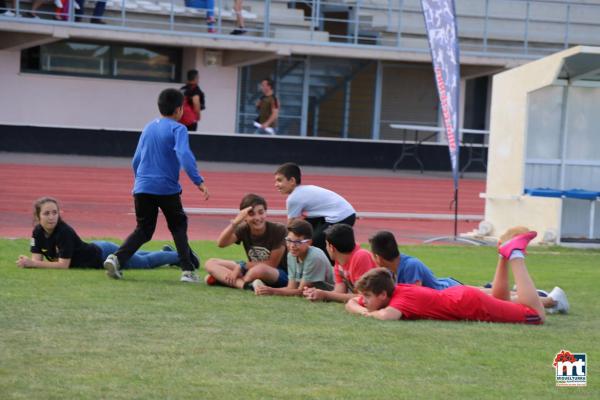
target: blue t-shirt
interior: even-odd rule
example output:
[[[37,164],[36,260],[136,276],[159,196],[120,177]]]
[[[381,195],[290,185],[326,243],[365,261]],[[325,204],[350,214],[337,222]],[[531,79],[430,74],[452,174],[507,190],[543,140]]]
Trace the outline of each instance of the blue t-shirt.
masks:
[[[179,171],[183,168],[192,182],[197,186],[204,181],[198,171],[195,158],[189,147],[188,129],[183,125],[169,118],[158,118],[147,124],[141,134],[132,163],[135,179],[133,194],[141,194],[170,195],[180,193],[182,189],[179,183]]]
[[[451,278],[436,278],[432,271],[423,263],[418,259],[414,257],[402,254],[397,269],[397,283],[413,284],[417,281],[421,282],[422,286],[431,288],[437,290],[442,290],[454,286],[461,285],[461,283]]]

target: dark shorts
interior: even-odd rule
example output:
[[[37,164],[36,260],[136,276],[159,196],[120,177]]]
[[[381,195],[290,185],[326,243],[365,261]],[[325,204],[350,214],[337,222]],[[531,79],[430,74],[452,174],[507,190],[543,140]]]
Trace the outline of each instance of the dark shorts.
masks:
[[[288,277],[287,272],[282,269],[278,268],[277,269],[278,273],[278,278],[276,282],[272,284],[267,284],[271,287],[279,288],[284,287],[286,287],[288,283]],[[247,270],[245,266],[246,262],[246,261],[241,260],[236,262],[241,268],[243,277],[246,274]]]

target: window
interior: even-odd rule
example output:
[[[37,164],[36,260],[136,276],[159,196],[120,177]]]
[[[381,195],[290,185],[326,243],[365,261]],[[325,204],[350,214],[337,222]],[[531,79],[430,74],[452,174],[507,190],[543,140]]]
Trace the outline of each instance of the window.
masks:
[[[21,70],[25,72],[35,72],[52,74],[114,78],[170,82],[178,81],[180,75],[182,52],[178,49],[164,47],[127,45],[72,41],[62,41],[23,50],[21,56]]]

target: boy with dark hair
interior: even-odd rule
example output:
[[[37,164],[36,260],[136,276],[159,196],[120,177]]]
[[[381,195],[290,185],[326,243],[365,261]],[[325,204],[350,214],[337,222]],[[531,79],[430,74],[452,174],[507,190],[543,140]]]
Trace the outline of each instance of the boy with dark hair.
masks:
[[[310,300],[326,300],[344,302],[355,296],[355,284],[365,272],[377,267],[370,253],[355,243],[354,233],[351,226],[344,224],[331,225],[325,232],[327,246],[327,250],[331,259],[335,260],[334,270],[335,280],[334,290],[329,292],[314,288],[308,288],[304,290],[303,295]]]
[[[205,109],[205,95],[198,85],[199,81],[199,75],[197,70],[193,69],[187,72],[187,84],[180,88],[180,89],[184,96],[184,114],[181,122],[187,127],[189,131],[196,131],[198,122],[201,120],[201,111]]]
[[[312,226],[307,222],[303,220],[294,220],[287,227],[288,233],[286,239],[287,251],[288,285],[284,288],[273,288],[265,286],[258,286],[255,291],[257,295],[301,296],[305,288],[312,287],[323,290],[328,291],[332,290],[334,286],[333,274],[333,270],[327,257],[321,249],[311,246],[312,240]]]
[[[400,254],[396,240],[393,234],[387,231],[379,231],[369,239],[374,259],[377,265],[384,267],[391,271],[397,283],[415,284],[438,290],[442,290],[454,286],[460,285],[460,282],[452,278],[437,278],[429,268],[417,258],[404,254]]]
[[[174,240],[181,263],[182,273],[181,282],[198,282],[198,278],[194,270],[200,262],[189,247],[187,232],[187,217],[182,207],[181,198],[182,187],[179,183],[179,172],[182,167],[192,182],[196,185],[206,200],[210,197],[203,178],[198,172],[195,158],[190,149],[187,129],[181,124],[177,122],[181,117],[183,110],[183,95],[176,89],[165,89],[159,94],[158,105],[161,116],[145,126],[140,137],[132,162],[135,180],[133,190],[134,202],[137,225],[135,229],[115,253],[108,256],[104,262],[104,267],[110,277],[117,279],[123,278],[120,269],[143,244],[151,240],[156,227],[158,210],[162,211]]]
[[[278,168],[275,173],[275,186],[280,193],[287,195],[286,206],[288,217],[288,223],[297,218],[303,218],[313,226],[313,245],[326,252],[325,237],[324,231],[331,225],[338,224],[354,225],[356,218],[356,212],[350,203],[337,193],[318,186],[301,184],[301,174],[300,167],[294,163],[285,163]]]
[[[499,244],[498,248],[500,256],[495,275],[491,297],[473,286],[456,286],[440,291],[421,286],[406,284],[395,285],[390,271],[384,268],[380,268],[367,272],[356,285],[361,296],[349,300],[346,305],[346,311],[383,320],[414,319],[459,320],[509,323],[542,324],[545,319],[545,312],[524,262],[524,256],[527,245],[538,233],[531,231],[510,237],[508,241]],[[510,267],[517,285],[517,300],[513,303],[510,297],[508,277]]]
[[[438,290],[443,290],[455,286],[462,285],[462,283],[451,277],[445,278],[437,278],[431,270],[417,258],[402,254],[398,251],[398,246],[394,236],[391,232],[385,231],[380,231],[369,239],[375,262],[380,266],[386,268],[391,271],[397,283],[414,284],[427,287]],[[556,287],[549,293],[542,290],[538,290],[538,294],[543,305],[548,309],[547,313],[567,313],[569,309],[568,301],[565,293],[560,287]],[[510,232],[515,233],[523,233],[527,231],[525,228],[517,227]],[[493,290],[486,288],[478,288],[489,295]],[[516,293],[511,291],[511,296],[516,297]]]
[[[213,285],[218,283],[235,288],[244,289],[252,289],[265,284],[275,287],[285,287],[288,283],[285,248],[286,227],[282,224],[267,221],[267,204],[264,198],[255,194],[247,194],[241,200],[239,213],[221,233],[216,244],[222,248],[242,243],[249,261],[236,261],[212,258],[206,262],[205,267],[208,273],[204,281],[209,285]]]

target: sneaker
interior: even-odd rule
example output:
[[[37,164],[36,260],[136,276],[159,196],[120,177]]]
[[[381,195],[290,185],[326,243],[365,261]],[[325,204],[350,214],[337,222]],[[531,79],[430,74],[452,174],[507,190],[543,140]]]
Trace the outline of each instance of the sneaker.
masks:
[[[62,9],[63,8],[63,4],[61,0],[54,0],[54,4],[56,8]],[[75,4],[77,4],[76,2]]]
[[[169,245],[165,245],[162,247],[162,251],[176,252],[176,249]]]
[[[255,279],[252,283],[252,287],[255,293],[258,287],[266,286],[266,285],[263,281],[259,279]]]
[[[115,279],[122,279],[123,276],[120,270],[120,266],[118,258],[113,254],[109,254],[103,264],[104,268],[108,277]]]
[[[502,244],[499,243],[498,248],[498,253],[508,260],[514,250],[521,250],[526,255],[526,249],[530,241],[537,236],[537,232],[533,231],[526,232],[528,233],[519,234],[513,237],[509,240]]]
[[[207,274],[204,279],[204,281],[207,285],[212,286],[216,285],[218,283],[216,279],[216,278],[209,274]]]
[[[246,33],[247,31],[245,29],[240,27],[235,29],[231,32],[229,33],[232,35],[242,35]]]
[[[95,24],[105,25],[108,24],[104,21],[98,18],[92,18],[90,21],[90,23]]]
[[[6,11],[1,14],[2,15],[8,17],[13,17],[17,15],[13,12],[9,10]]]
[[[180,281],[183,282],[195,283],[199,283],[199,278],[197,274],[193,271],[183,271],[181,275]]]
[[[553,307],[546,310],[549,314],[553,314],[558,313],[565,314],[569,312],[570,306],[566,294],[563,289],[559,287],[555,287],[548,295],[548,297],[552,298],[557,304]]]

